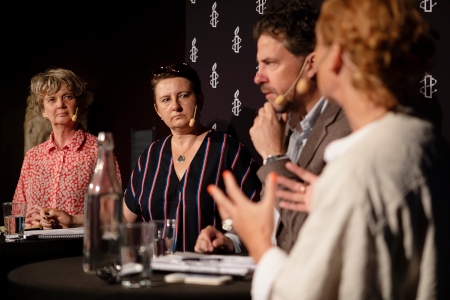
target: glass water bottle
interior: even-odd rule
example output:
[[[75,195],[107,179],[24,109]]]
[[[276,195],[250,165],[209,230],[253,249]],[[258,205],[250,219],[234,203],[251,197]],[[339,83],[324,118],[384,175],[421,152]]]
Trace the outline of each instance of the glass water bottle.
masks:
[[[84,223],[85,231],[83,245],[83,271],[90,274],[96,274],[96,269],[117,264],[121,261],[120,260],[119,235],[119,225],[122,220],[122,188],[117,176],[113,159],[113,153],[114,145],[112,133],[100,132],[98,136],[98,158],[94,173],[85,196]]]

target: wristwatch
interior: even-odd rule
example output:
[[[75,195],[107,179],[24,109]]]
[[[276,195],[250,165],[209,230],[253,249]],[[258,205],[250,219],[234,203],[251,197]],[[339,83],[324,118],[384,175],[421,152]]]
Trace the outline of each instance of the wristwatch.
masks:
[[[288,157],[284,154],[279,154],[281,155],[270,155],[265,159],[263,161],[263,165],[265,165],[270,162],[280,160]]]

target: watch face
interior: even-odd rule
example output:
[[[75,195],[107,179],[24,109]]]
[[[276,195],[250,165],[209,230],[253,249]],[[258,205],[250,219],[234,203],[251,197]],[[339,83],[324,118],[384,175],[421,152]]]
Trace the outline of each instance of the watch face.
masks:
[[[264,160],[263,161],[263,165],[265,165],[270,162],[285,158],[286,158],[286,155],[282,154],[284,155],[270,155]]]

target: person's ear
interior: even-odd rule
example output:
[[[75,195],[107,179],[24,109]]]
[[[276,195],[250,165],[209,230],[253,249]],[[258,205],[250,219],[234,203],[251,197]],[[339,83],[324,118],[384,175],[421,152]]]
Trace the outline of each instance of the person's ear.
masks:
[[[316,56],[315,52],[311,52],[307,57],[308,62],[305,70],[308,77],[310,79],[315,77],[317,72],[316,67]]]
[[[334,71],[335,74],[339,74],[343,66],[343,62],[342,58],[343,50],[341,45],[337,43],[333,43],[330,47],[329,53],[331,66],[331,70]]]

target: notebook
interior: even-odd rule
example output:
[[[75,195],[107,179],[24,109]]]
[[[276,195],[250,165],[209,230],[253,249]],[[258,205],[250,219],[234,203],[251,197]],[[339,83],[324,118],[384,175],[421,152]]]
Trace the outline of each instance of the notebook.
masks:
[[[236,255],[201,254],[193,252],[175,252],[175,253],[152,258],[151,265],[153,270],[161,271],[176,272],[201,273],[206,274],[214,274],[240,276],[248,278],[252,276],[255,268],[255,264],[252,258],[248,256]]]
[[[44,230],[29,230],[25,231],[24,238],[27,239],[51,239],[74,238],[83,238],[84,234],[84,228],[82,227],[77,227],[75,228],[60,229]]]

